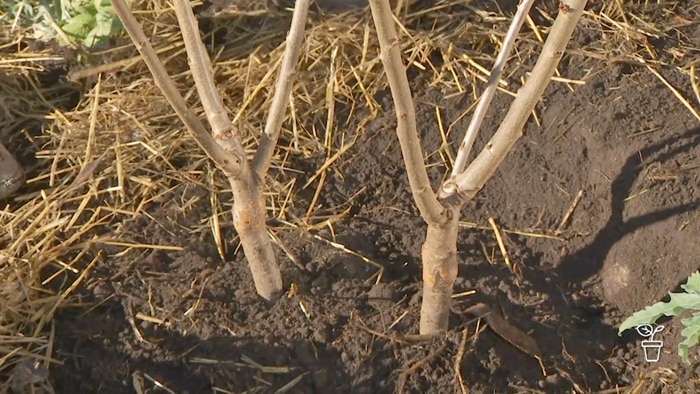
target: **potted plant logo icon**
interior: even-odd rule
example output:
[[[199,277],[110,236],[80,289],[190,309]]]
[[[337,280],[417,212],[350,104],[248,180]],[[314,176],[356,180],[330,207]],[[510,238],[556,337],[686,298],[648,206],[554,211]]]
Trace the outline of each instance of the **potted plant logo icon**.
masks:
[[[654,335],[664,330],[665,326],[661,325],[655,327],[649,324],[644,324],[636,327],[637,332],[643,337],[650,338],[641,342],[644,352],[645,361],[650,362],[658,362],[660,357],[661,349],[663,345],[663,341],[659,340],[654,340]]]

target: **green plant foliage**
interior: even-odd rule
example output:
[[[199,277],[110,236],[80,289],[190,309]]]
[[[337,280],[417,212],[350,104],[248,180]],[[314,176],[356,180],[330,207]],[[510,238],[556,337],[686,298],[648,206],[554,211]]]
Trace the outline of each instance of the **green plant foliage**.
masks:
[[[0,0],[0,5],[5,12],[4,17],[6,23],[11,23],[14,29],[19,26],[33,30],[35,38],[43,40],[52,39],[57,39],[61,45],[69,45],[56,30],[56,26],[72,41],[82,43],[86,48],[104,47],[109,43],[109,39],[122,31],[122,26],[112,7],[111,0],[45,0],[23,1]]]
[[[106,45],[111,37],[122,29],[122,27],[118,18],[113,11],[110,0],[95,0],[85,4],[74,8],[72,15],[65,24],[61,25],[62,30],[72,39],[80,41],[87,47],[92,48]]]
[[[684,327],[681,333],[686,339],[678,345],[678,352],[684,362],[689,363],[689,352],[690,348],[696,346],[700,340],[700,272],[696,271],[695,273],[691,274],[686,283],[680,286],[686,293],[669,293],[671,299],[667,302],[658,302],[642,310],[635,313],[624,321],[619,328],[618,335],[629,329],[645,324],[654,324],[661,316],[678,316],[686,311],[690,311],[694,312],[691,318],[680,320]]]

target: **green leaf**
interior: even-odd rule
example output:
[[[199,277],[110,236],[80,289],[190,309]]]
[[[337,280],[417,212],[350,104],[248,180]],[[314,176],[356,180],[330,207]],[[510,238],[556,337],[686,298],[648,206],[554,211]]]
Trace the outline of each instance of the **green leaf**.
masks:
[[[87,34],[83,41],[83,43],[85,46],[90,48],[99,46],[103,44],[108,40],[110,36],[111,30],[110,26],[98,25]]]
[[[692,293],[669,293],[671,298],[669,302],[671,304],[674,306],[674,316],[680,315],[683,311],[688,310],[700,310],[700,294]]]
[[[689,293],[700,294],[700,272],[696,271],[688,277],[686,284],[681,286],[685,291]]]
[[[624,321],[619,328],[618,335],[622,335],[624,331],[642,324],[653,324],[662,316],[677,316],[686,310],[700,310],[700,294],[692,293],[669,293],[670,297],[670,301],[666,302],[658,302],[642,310],[635,313]]]
[[[638,326],[644,324],[654,324],[658,318],[665,315],[668,316],[672,315],[673,311],[673,307],[670,303],[658,302],[650,306],[649,306],[642,310],[635,313],[629,317],[619,326],[618,335],[621,336],[624,331]]]
[[[110,38],[121,29],[121,24],[119,20],[116,16],[108,14],[96,14],[96,25],[86,36],[83,42],[87,47],[94,47],[103,45],[108,43]]]
[[[112,4],[111,0],[95,0],[94,2],[94,6],[98,13],[110,13],[113,11]]]
[[[671,299],[667,302],[658,302],[642,310],[635,313],[624,321],[619,328],[618,335],[631,328],[635,328],[641,325],[648,324],[654,324],[659,317],[664,316],[677,316],[684,312],[689,310],[694,312],[692,317],[680,320],[684,327],[681,333],[684,338],[682,342],[678,344],[678,353],[684,362],[690,364],[690,348],[697,346],[700,342],[700,313],[696,312],[700,310],[700,271],[697,271],[689,276],[685,284],[680,286],[686,293],[669,293]],[[644,331],[639,333],[644,335]]]
[[[678,346],[678,353],[685,363],[689,364],[689,354],[690,348],[696,346],[700,341],[700,314],[696,313],[690,318],[681,320],[681,321],[685,328],[681,332],[681,333],[685,339]]]
[[[84,39],[90,31],[94,28],[96,23],[95,16],[87,13],[83,13],[71,18],[69,22],[61,27],[61,28],[65,33],[73,38]]]

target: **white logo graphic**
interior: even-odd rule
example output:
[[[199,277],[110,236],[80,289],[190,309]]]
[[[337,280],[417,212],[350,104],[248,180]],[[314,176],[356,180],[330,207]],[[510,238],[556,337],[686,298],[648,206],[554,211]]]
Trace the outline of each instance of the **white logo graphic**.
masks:
[[[641,342],[644,352],[645,361],[650,362],[658,362],[661,354],[661,348],[663,345],[663,341],[654,339],[654,335],[663,331],[665,327],[661,325],[655,327],[650,324],[644,324],[636,327],[637,332],[643,337],[650,338]]]

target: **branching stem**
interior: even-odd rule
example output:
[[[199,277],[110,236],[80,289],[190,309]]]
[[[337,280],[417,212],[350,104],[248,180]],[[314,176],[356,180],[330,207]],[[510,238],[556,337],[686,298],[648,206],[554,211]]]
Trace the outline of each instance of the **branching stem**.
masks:
[[[455,177],[465,170],[469,157],[484,118],[495,94],[500,79],[508,58],[512,51],[517,35],[521,28],[532,5],[535,0],[522,0],[518,8],[504,39],[502,47],[496,59],[489,78],[486,88],[479,101],[467,130],[463,141],[458,150],[451,176]]]
[[[237,131],[231,122],[216,87],[213,75],[211,61],[199,34],[198,23],[188,0],[175,0],[173,3],[187,52],[189,64],[197,90],[199,96],[206,114],[207,120],[211,127],[214,138],[219,145],[233,157],[245,157],[245,152],[238,136]],[[248,163],[245,159],[241,164],[241,178],[248,177]],[[232,174],[227,174],[230,178]]]
[[[430,225],[442,225],[449,219],[449,211],[440,204],[430,184],[425,164],[422,148],[417,129],[414,104],[400,50],[400,40],[394,26],[393,14],[388,0],[370,0],[370,5],[380,45],[380,57],[387,75],[395,107],[397,119],[397,133],[405,164],[411,189],[422,218]]]
[[[587,2],[586,0],[563,0],[559,6],[560,12],[552,28],[531,76],[517,95],[500,127],[473,162],[463,172],[477,131],[492,97],[498,79],[524,17],[531,4],[531,0],[523,0],[507,36],[491,77],[491,81],[464,142],[460,148],[459,157],[453,175],[441,188],[437,196],[431,191],[416,127],[414,106],[405,70],[397,44],[399,39],[395,30],[388,0],[369,0],[381,50],[381,58],[389,81],[397,117],[397,131],[412,192],[423,218],[428,224],[426,240],[422,248],[423,278],[423,299],[421,309],[420,334],[436,336],[447,331],[454,282],[458,273],[457,249],[459,209],[472,198],[491,176],[521,135],[526,121],[548,85]]]
[[[519,91],[503,121],[494,135],[475,159],[464,172],[449,180],[441,188],[439,194],[440,200],[448,204],[458,202],[462,204],[474,197],[492,175],[514,145],[517,140],[522,136],[525,123],[541,98],[553,75],[565,51],[567,45],[585,7],[587,0],[569,0],[561,2],[559,6],[560,10],[547,38],[537,62],[525,84]]]
[[[113,5],[127,32],[150,70],[156,84],[187,128],[192,134],[195,140],[209,157],[229,176],[238,176],[245,161],[245,156],[237,156],[232,152],[228,152],[218,144],[203,124],[189,107],[175,86],[146,36],[124,0],[114,0]]]
[[[304,28],[308,12],[309,0],[300,0],[296,3],[290,32],[288,36],[271,109],[264,135],[254,159],[252,166],[245,157],[245,152],[216,88],[210,59],[199,34],[198,24],[188,0],[175,0],[174,5],[185,45],[192,74],[209,123],[213,132],[213,137],[208,133],[203,124],[187,106],[124,0],[113,0],[115,10],[150,70],[157,85],[188,129],[205,152],[228,177],[234,194],[233,211],[233,224],[239,235],[243,249],[249,265],[258,294],[269,301],[281,295],[283,283],[280,270],[273,251],[266,224],[265,200],[262,191],[264,177],[269,167],[291,92],[295,69],[304,35]]]
[[[304,36],[310,0],[296,0],[290,29],[287,36],[285,52],[283,56],[282,63],[277,77],[273,99],[263,135],[252,163],[255,173],[262,179],[268,170],[281,129],[296,73],[295,70],[299,57]]]

